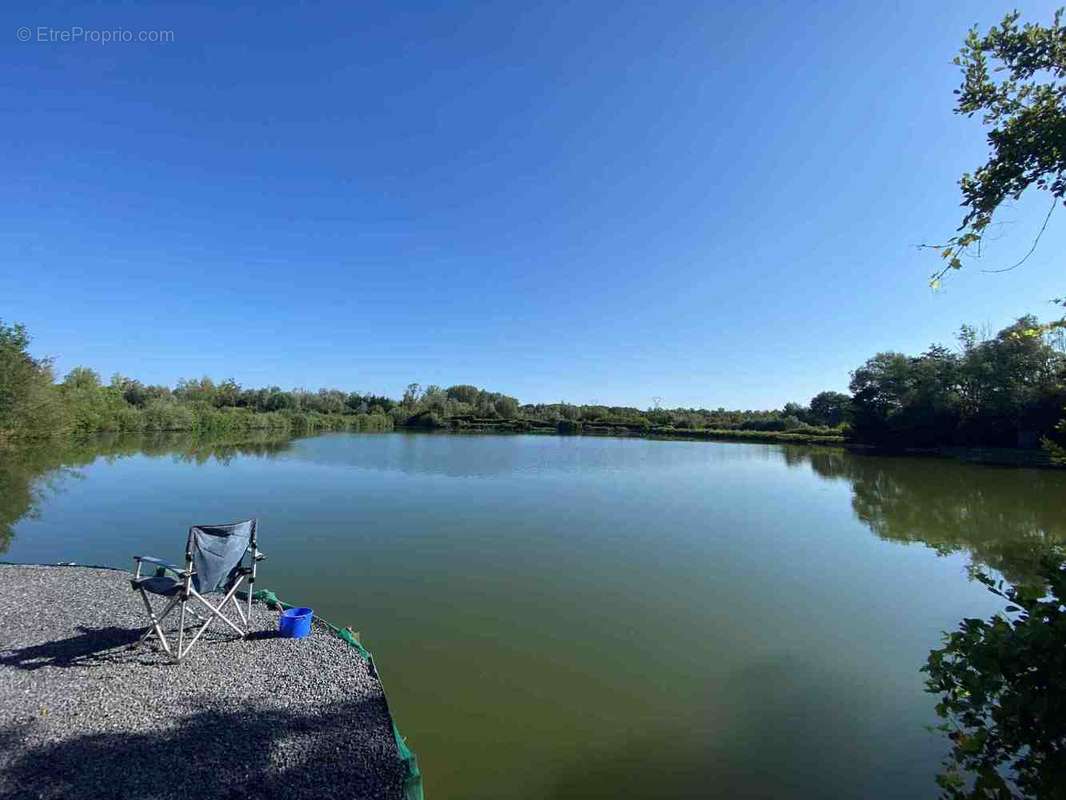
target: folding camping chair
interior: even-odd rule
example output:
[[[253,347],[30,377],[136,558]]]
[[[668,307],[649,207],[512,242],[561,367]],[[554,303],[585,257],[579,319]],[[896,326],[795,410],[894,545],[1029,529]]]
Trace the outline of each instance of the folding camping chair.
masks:
[[[136,644],[140,644],[153,634],[157,636],[164,650],[179,663],[217,617],[242,637],[248,633],[251,616],[251,607],[257,564],[266,556],[258,551],[256,539],[257,519],[221,525],[198,525],[190,528],[186,548],[184,570],[154,557],[134,556],[135,570],[130,582],[133,589],[139,591],[151,623]],[[181,609],[176,652],[163,632],[162,623],[178,605]],[[202,623],[189,642],[185,645],[185,622],[187,612]],[[158,617],[148,597],[149,594],[171,599]],[[247,579],[247,614],[236,597],[237,591]],[[233,603],[244,629],[222,612],[228,603]],[[141,569],[144,564],[157,566],[155,576],[141,577]],[[191,607],[193,599],[207,608],[206,618]],[[222,600],[215,606],[204,595],[222,594]]]

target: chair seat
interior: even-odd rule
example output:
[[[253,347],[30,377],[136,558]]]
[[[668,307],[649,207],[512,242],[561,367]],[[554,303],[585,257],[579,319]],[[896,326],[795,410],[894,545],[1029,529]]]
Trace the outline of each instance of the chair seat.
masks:
[[[177,593],[182,587],[182,583],[174,578],[166,576],[155,576],[157,577],[144,578],[139,581],[137,586],[150,593],[163,596],[171,596]]]

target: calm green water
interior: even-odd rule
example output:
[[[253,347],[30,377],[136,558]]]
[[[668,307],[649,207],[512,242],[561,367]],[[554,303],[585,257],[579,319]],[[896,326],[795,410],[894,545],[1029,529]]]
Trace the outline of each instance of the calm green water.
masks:
[[[421,758],[429,799],[753,797],[934,798],[933,778],[945,743],[924,727],[936,720],[918,670],[941,634],[965,616],[988,615],[1000,606],[965,574],[972,560],[1024,579],[1043,541],[1066,540],[1066,474],[793,447],[587,438],[335,434],[283,443],[220,444],[180,440],[112,441],[59,450],[39,448],[0,459],[0,543],[9,561],[125,564],[134,552],[178,559],[189,524],[259,516],[262,546],[269,554],[262,585],[358,631],[377,657],[398,722]]]

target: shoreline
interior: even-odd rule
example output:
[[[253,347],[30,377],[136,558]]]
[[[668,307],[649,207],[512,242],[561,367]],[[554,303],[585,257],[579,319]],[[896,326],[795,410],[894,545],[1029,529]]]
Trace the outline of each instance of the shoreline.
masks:
[[[928,457],[941,458],[981,465],[1049,469],[1063,469],[1066,465],[1054,463],[1043,449],[950,446],[923,448],[913,447],[893,447],[852,441],[844,437],[799,432],[745,431],[726,429],[660,429],[638,430],[617,425],[585,426],[580,430],[563,434],[553,426],[524,427],[507,425],[471,426],[439,428],[401,427],[383,433],[398,433],[444,435],[524,435],[578,437],[585,436],[666,441],[732,442],[742,444],[779,444],[836,448],[858,455]]]
[[[1066,468],[1066,464],[1055,463],[1047,452],[1041,448],[977,447],[952,446],[930,447],[896,447],[852,441],[841,435],[827,435],[820,433],[723,429],[698,429],[644,428],[614,424],[583,424],[565,432],[552,423],[530,424],[530,420],[501,420],[486,424],[465,424],[443,427],[402,426],[387,430],[325,429],[301,432],[254,429],[221,432],[208,430],[108,431],[78,434],[60,434],[48,437],[27,439],[0,439],[0,453],[60,445],[75,447],[91,447],[94,442],[109,443],[121,442],[134,447],[139,441],[163,444],[168,440],[193,440],[205,448],[255,444],[265,451],[282,447],[288,442],[328,434],[364,434],[497,435],[501,436],[522,435],[577,437],[583,436],[664,441],[727,442],[742,444],[775,444],[835,448],[859,455],[930,457],[943,458],[973,464],[1056,470]]]

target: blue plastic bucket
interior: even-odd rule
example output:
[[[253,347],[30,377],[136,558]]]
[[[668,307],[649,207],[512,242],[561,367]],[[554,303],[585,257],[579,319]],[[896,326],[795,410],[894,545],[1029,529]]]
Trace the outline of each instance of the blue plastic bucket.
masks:
[[[305,607],[291,608],[282,612],[279,621],[279,636],[286,638],[304,638],[310,634],[313,615],[313,609]]]

